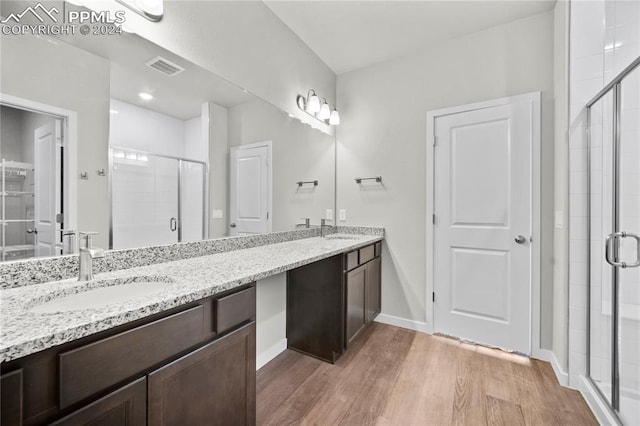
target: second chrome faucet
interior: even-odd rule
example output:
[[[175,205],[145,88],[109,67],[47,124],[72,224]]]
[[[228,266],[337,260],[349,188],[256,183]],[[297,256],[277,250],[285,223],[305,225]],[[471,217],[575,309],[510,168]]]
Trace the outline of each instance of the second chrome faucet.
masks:
[[[323,238],[327,235],[326,229],[328,228],[334,230],[335,230],[335,226],[326,224],[326,223],[328,219],[321,219],[320,223],[321,223],[320,227],[321,235]]]

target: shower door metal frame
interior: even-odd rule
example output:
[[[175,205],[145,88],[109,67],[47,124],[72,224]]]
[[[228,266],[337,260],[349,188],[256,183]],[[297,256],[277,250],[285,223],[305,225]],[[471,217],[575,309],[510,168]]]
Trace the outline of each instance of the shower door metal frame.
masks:
[[[203,180],[203,198],[202,221],[202,240],[206,240],[208,209],[209,205],[208,192],[209,163],[205,161],[195,160],[186,158],[154,153],[153,152],[110,145],[109,149],[108,164],[110,172],[108,176],[109,206],[109,249],[113,249],[113,186],[112,182],[113,176],[113,154],[114,150],[119,150],[168,159],[177,160],[178,170],[178,186],[177,197],[178,217],[177,219],[178,243],[182,242],[182,217],[181,194],[182,172],[182,166],[183,162],[187,162],[200,164],[204,167]]]
[[[591,194],[591,166],[592,160],[591,156],[592,142],[591,138],[592,106],[611,91],[613,95],[613,111],[612,172],[613,176],[612,183],[612,233],[619,232],[620,155],[621,98],[622,80],[640,65],[640,57],[638,57],[590,100],[586,105],[587,118],[586,125],[587,149],[587,261],[587,319],[586,348],[587,361],[586,366],[586,375],[587,379],[605,401],[609,400],[591,378],[591,269],[590,265],[592,248],[591,237],[591,219],[592,215]],[[615,416],[621,422],[618,412],[620,408],[619,379],[619,373],[618,312],[619,293],[618,289],[619,275],[619,267],[612,267],[612,331],[611,338],[612,344],[611,353],[612,357],[611,364],[611,396],[610,405]],[[613,250],[614,259],[618,257],[618,243],[614,241]]]

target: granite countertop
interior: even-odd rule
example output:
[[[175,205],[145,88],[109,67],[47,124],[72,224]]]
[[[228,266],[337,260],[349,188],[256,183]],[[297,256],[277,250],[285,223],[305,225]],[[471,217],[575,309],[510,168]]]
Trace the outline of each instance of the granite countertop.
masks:
[[[381,236],[332,234],[331,239],[314,237],[174,261],[97,274],[94,281],[88,283],[71,279],[0,290],[0,362],[12,360],[191,302],[214,295],[233,288],[381,240]],[[58,297],[81,292],[85,289],[109,284],[113,285],[136,281],[162,281],[162,289],[150,295],[135,296],[125,302],[111,304],[103,307],[51,313],[38,313],[29,311],[35,306]]]

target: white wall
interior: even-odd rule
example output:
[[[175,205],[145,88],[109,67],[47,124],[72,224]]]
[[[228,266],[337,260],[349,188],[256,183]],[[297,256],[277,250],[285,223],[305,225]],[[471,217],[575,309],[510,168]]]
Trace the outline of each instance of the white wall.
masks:
[[[347,209],[348,223],[360,225],[383,225],[386,230],[383,264],[382,313],[421,323],[431,323],[432,312],[426,308],[425,234],[426,224],[426,175],[431,172],[426,168],[426,111],[529,92],[542,91],[542,225],[543,233],[542,280],[544,301],[542,305],[543,335],[545,346],[551,347],[552,290],[553,142],[553,45],[554,24],[553,13],[549,12],[439,44],[409,56],[338,76],[338,107],[344,120],[338,128],[337,195],[337,209]],[[382,175],[384,185],[357,186],[353,179],[357,176],[373,176]]]
[[[287,344],[286,339],[286,272],[257,281],[256,286],[257,291],[256,304],[256,340],[257,370],[272,359],[285,349]]]
[[[144,108],[115,99],[111,99],[109,129],[109,142],[110,146],[140,150],[168,156],[179,157],[185,157],[186,136],[187,132],[185,121]]]
[[[214,238],[227,236],[228,232],[228,192],[227,188],[229,155],[228,148],[228,112],[227,108],[209,102],[208,109],[209,120],[208,121],[210,137],[209,156],[210,172],[209,185],[209,238]],[[223,217],[214,218],[213,216],[216,211]]]
[[[89,180],[78,180],[78,230],[99,232],[94,244],[98,247],[108,247],[108,179],[97,175],[97,170],[102,169],[108,170],[107,154],[108,150],[109,98],[109,61],[63,43],[54,44],[45,38],[25,36],[1,36],[2,46],[2,57],[0,73],[0,89],[2,93],[77,112],[78,124],[78,172],[89,172]]]
[[[190,159],[208,162],[208,144],[203,143],[202,117],[196,117],[192,119],[185,121],[184,128],[184,157]]]
[[[230,108],[228,118],[228,138],[230,147],[272,140],[273,174],[273,210],[272,215],[274,232],[294,229],[295,224],[302,222],[301,218],[311,218],[311,223],[318,225],[326,210],[334,208],[334,165],[335,161],[334,138],[329,136],[302,123],[298,119],[289,117],[286,113],[261,100],[255,100]],[[300,188],[296,185],[296,181],[312,181],[318,179],[318,186],[306,185]]]
[[[127,13],[126,25],[143,37],[191,61],[266,100],[287,112],[307,121],[329,133],[333,132],[333,127],[321,124],[298,109],[296,103],[296,96],[313,88],[334,106],[336,75],[261,1],[210,1],[164,1],[164,19],[156,23],[148,21],[133,13]],[[96,8],[120,10],[121,6],[112,2],[102,3],[96,0]]]
[[[569,291],[568,276],[569,206],[568,181],[569,177],[568,150],[568,51],[569,35],[569,1],[562,0],[557,2],[554,12],[554,137],[555,141],[554,204],[554,234],[553,293],[553,334],[552,349],[562,370],[568,373],[568,295]]]

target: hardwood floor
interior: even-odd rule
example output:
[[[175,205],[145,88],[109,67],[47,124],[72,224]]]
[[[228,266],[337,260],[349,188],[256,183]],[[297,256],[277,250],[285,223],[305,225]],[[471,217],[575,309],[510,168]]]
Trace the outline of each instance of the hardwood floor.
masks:
[[[334,366],[287,349],[257,373],[257,425],[289,425],[293,424],[316,425],[521,425],[598,425],[579,392],[560,387],[549,364],[496,350],[462,343],[442,337],[432,336],[382,324],[375,323]]]

